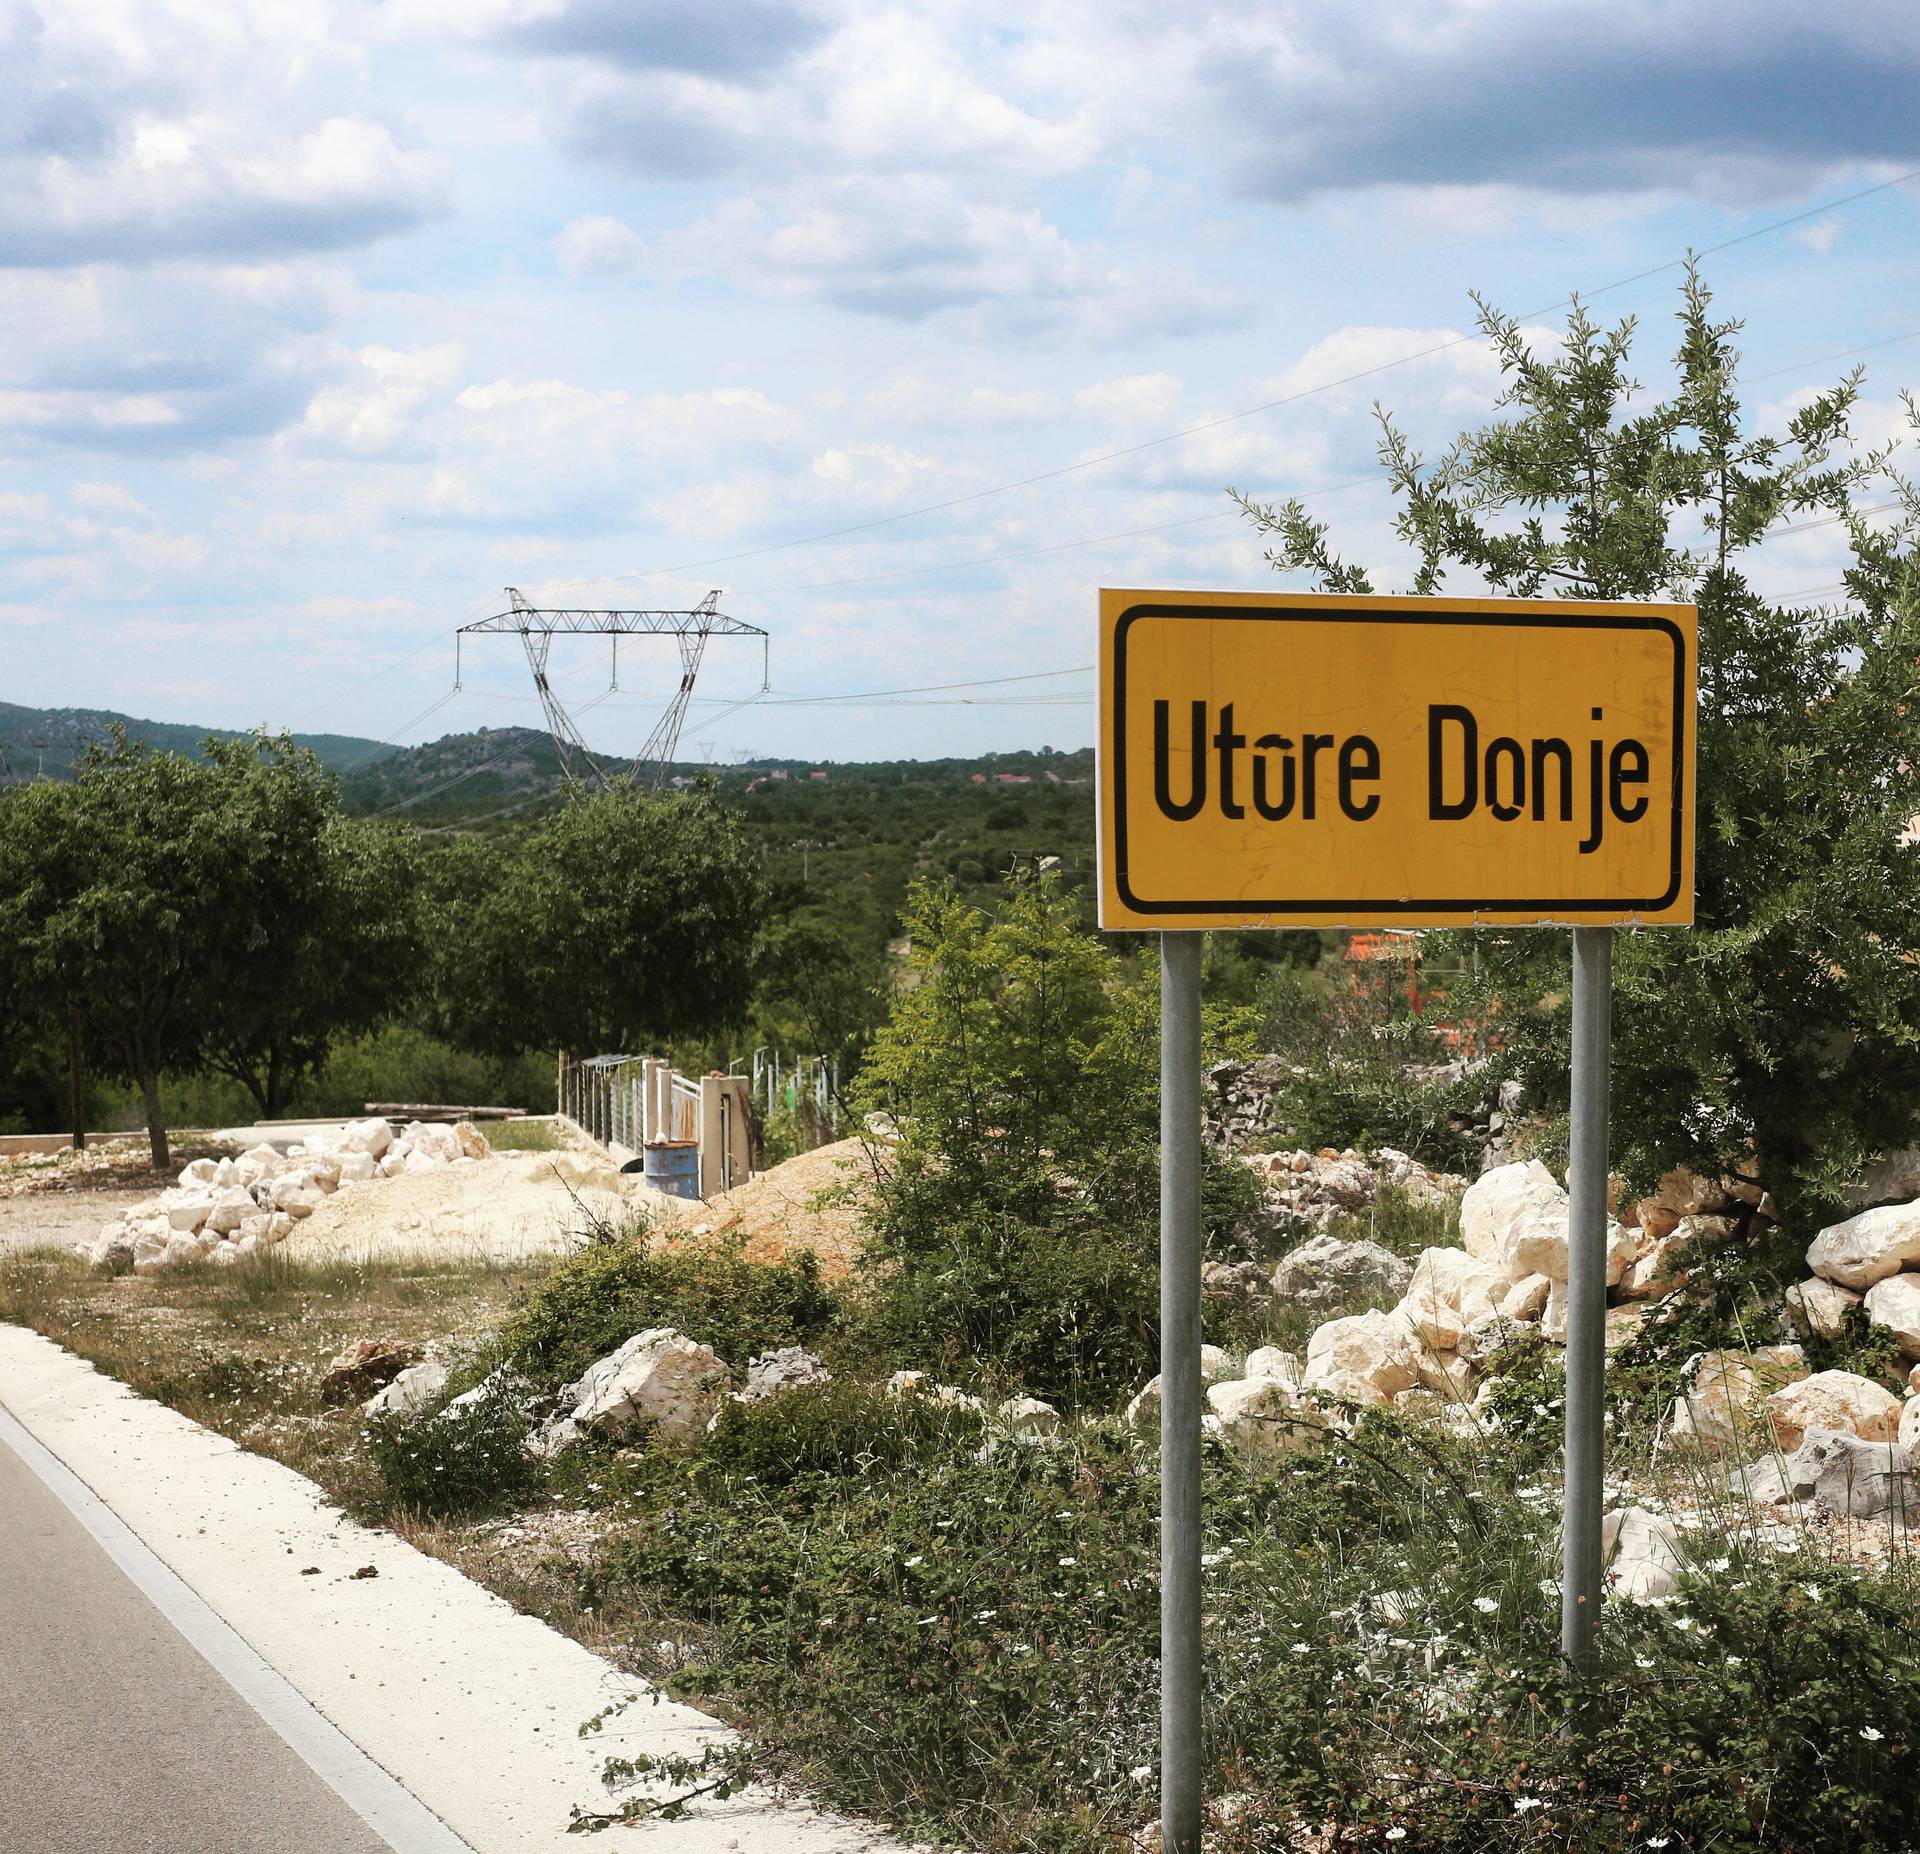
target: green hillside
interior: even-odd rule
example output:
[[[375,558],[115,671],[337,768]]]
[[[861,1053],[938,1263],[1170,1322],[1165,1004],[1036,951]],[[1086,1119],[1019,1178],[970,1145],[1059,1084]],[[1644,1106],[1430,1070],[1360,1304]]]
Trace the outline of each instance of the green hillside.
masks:
[[[104,739],[116,724],[132,736],[169,751],[196,755],[201,741],[211,733],[231,738],[238,731],[150,721],[112,711],[76,708],[34,708],[0,702],[0,784],[68,776],[75,761],[90,743]],[[295,734],[296,742],[313,750],[325,764],[336,769],[357,761],[373,763],[395,751],[382,743],[343,734]]]

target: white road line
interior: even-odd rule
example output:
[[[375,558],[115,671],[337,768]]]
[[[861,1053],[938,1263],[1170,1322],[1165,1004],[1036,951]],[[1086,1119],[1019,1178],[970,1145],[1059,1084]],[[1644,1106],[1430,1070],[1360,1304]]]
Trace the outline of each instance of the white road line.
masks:
[[[37,1440],[4,1406],[0,1406],[0,1444],[9,1447],[42,1481],[166,1620],[276,1733],[397,1854],[474,1854],[472,1846],[352,1743],[224,1621],[119,1518],[85,1482]]]

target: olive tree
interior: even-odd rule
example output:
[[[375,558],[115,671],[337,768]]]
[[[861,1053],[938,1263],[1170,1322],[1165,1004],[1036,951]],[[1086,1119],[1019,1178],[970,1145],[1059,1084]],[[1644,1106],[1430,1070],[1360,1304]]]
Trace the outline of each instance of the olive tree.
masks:
[[[1480,324],[1506,380],[1496,419],[1427,464],[1384,412],[1380,454],[1398,497],[1397,531],[1412,553],[1411,589],[1604,599],[1687,598],[1699,605],[1697,926],[1619,935],[1614,1059],[1617,1156],[1639,1181],[1673,1164],[1733,1169],[1806,1216],[1830,1204],[1871,1152],[1910,1142],[1920,1124],[1920,853],[1907,838],[1920,802],[1920,576],[1920,492],[1894,469],[1890,451],[1855,445],[1861,373],[1809,397],[1774,434],[1754,429],[1736,394],[1738,322],[1714,319],[1706,285],[1688,273],[1670,392],[1648,396],[1630,372],[1634,322],[1603,329],[1576,306],[1559,346],[1538,348],[1517,323],[1482,304]],[[1568,1043],[1566,936],[1481,932],[1477,977],[1456,992],[1455,1004],[1499,1002],[1506,1060],[1545,1105],[1565,1101]],[[1784,524],[1827,524],[1851,543],[1845,603],[1766,596],[1755,585],[1757,551]],[[1334,551],[1327,528],[1294,503],[1277,507],[1237,495],[1280,570],[1307,570],[1329,591],[1370,592],[1374,575]]]
[[[739,820],[702,789],[658,798],[621,785],[570,804],[509,849],[473,846],[439,871],[443,971],[435,986],[450,1024],[464,1042],[492,1053],[560,1047],[583,1053],[643,1049],[673,1038],[702,1036],[743,1022],[752,993],[752,953],[763,901],[759,858]]]

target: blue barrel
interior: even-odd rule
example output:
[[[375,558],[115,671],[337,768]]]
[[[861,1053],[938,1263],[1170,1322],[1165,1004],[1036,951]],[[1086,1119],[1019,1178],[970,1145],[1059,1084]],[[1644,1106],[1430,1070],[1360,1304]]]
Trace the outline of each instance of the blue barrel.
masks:
[[[697,1141],[672,1141],[646,1144],[643,1151],[642,1175],[646,1183],[662,1193],[690,1200],[699,1199],[699,1154]]]

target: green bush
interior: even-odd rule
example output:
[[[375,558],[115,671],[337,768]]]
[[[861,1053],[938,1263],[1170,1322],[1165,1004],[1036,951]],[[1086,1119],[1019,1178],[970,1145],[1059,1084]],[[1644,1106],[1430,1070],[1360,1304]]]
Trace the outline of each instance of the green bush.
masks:
[[[525,1406],[505,1377],[487,1379],[488,1392],[466,1407],[415,1417],[383,1415],[370,1418],[365,1428],[365,1448],[386,1508],[434,1518],[469,1517],[522,1505],[540,1491],[544,1478],[543,1466],[525,1447],[530,1421]]]
[[[1473,1170],[1479,1148],[1453,1121],[1484,1099],[1491,1084],[1484,1073],[1451,1079],[1443,1072],[1454,1056],[1427,1019],[1410,1011],[1392,975],[1370,968],[1364,983],[1340,984],[1299,968],[1274,967],[1261,983],[1259,1043],[1294,1066],[1293,1076],[1277,1091],[1273,1112],[1294,1143],[1311,1147],[1395,1147],[1438,1169]]]
[[[818,1345],[840,1319],[840,1300],[821,1278],[817,1258],[808,1252],[776,1264],[746,1262],[738,1244],[673,1240],[652,1248],[643,1227],[609,1234],[557,1265],[503,1324],[500,1335],[505,1361],[538,1387],[550,1388],[574,1379],[595,1360],[646,1328],[672,1327],[711,1347],[737,1372],[754,1354],[790,1344]]]
[[[807,1476],[857,1477],[878,1468],[890,1468],[946,1447],[977,1444],[984,1426],[979,1415],[963,1407],[948,1407],[924,1396],[890,1396],[877,1387],[842,1379],[795,1386],[765,1400],[728,1402],[721,1409],[701,1451],[708,1462],[771,1487],[786,1487]]]
[[[1920,1792],[1910,1751],[1920,1739],[1920,1679],[1908,1592],[1799,1557],[1776,1559],[1723,1558],[1712,1575],[1687,1576],[1667,1608],[1620,1604],[1609,1610],[1600,1665],[1590,1681],[1569,1680],[1560,1665],[1551,1596],[1506,1589],[1485,1597],[1491,1613],[1463,1627],[1460,1605],[1429,1604],[1384,1626],[1337,1629],[1330,1641],[1308,1635],[1292,1681],[1273,1688],[1258,1744],[1238,1767],[1252,1790],[1220,1841],[1235,1854],[1274,1854],[1310,1827],[1337,1822],[1341,1848],[1479,1854],[1486,1850],[1713,1849],[1735,1854],[1906,1854]]]
[[[661,1469],[649,1490],[625,1490],[635,1521],[581,1581],[579,1598],[605,1616],[636,1600],[656,1617],[662,1600],[688,1619],[697,1660],[677,1670],[675,1688],[753,1721],[758,1750],[823,1801],[912,1825],[940,1844],[1095,1850],[1123,1826],[1141,1790],[1127,1772],[1151,1761],[1156,1737],[1157,1617],[1154,1572],[1156,1491],[1122,1442],[1097,1437],[1069,1449],[1002,1444],[983,1454],[956,1434],[951,1447],[932,1443],[895,1468],[867,1464],[853,1473],[778,1489],[709,1475],[690,1484]]]
[[[953,1376],[1016,1378],[1042,1397],[1103,1398],[1151,1373],[1158,1350],[1158,995],[1126,979],[1116,955],[1081,924],[1078,900],[1051,877],[1013,881],[996,909],[978,908],[930,884],[914,890],[907,913],[915,982],[897,992],[890,1020],[871,1044],[855,1101],[860,1110],[894,1115],[901,1138],[882,1152],[872,1224],[876,1330],[909,1362]],[[1247,1169],[1208,1153],[1203,1180],[1208,1230],[1221,1237],[1251,1206],[1258,1186]]]

